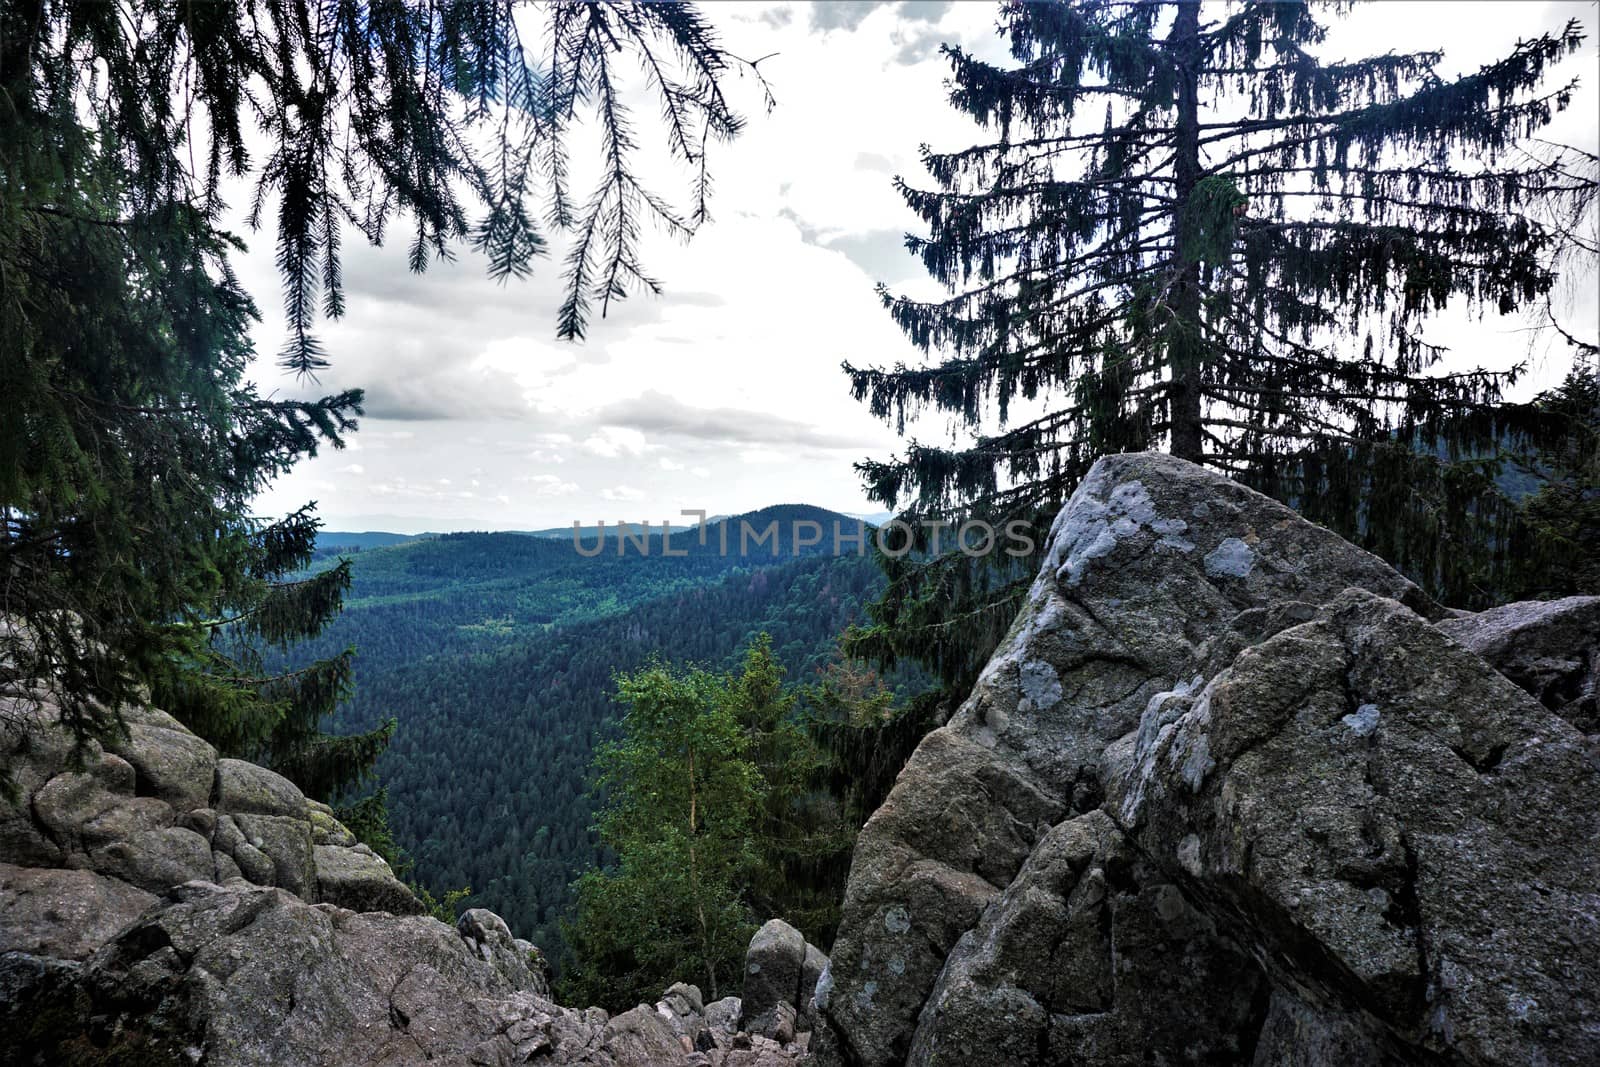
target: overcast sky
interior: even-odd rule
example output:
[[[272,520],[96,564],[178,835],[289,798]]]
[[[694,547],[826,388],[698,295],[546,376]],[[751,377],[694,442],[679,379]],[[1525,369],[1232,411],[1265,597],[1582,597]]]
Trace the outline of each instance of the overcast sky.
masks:
[[[655,240],[646,261],[667,291],[628,300],[578,345],[553,340],[560,293],[559,258],[543,262],[532,280],[501,286],[486,279],[482,260],[468,253],[419,277],[406,271],[404,241],[376,250],[346,239],[347,316],[318,330],[333,362],[322,388],[365,387],[368,413],[349,448],[304,463],[261,500],[262,514],[283,513],[313,498],[331,529],[530,529],[598,520],[675,518],[684,507],[729,514],[777,503],[810,503],[849,512],[873,512],[850,465],[896,451],[898,438],[851,398],[839,364],[913,362],[918,356],[877,302],[874,282],[933,296],[919,263],[903,249],[903,234],[919,226],[890,186],[896,173],[919,180],[918,144],[951,150],[979,142],[980,132],[945,103],[941,41],[1001,58],[992,2],[705,3],[731,50],[748,58],[777,53],[761,64],[779,101],[765,116],[751,85],[734,86],[751,119],[746,135],[713,151],[714,219],[686,246]],[[1382,2],[1364,6],[1338,26],[1325,54],[1337,58],[1442,46],[1450,69],[1470,69],[1573,15],[1594,24],[1596,3]],[[272,365],[284,337],[269,233],[261,232],[240,271],[267,316],[258,331],[256,379],[269,391],[305,392]],[[1527,350],[1522,321],[1442,322],[1430,336],[1453,346],[1461,363],[1503,366]],[[1562,69],[1585,79],[1579,99],[1549,136],[1595,148],[1599,73],[1593,43]],[[1566,354],[1537,351],[1532,389],[1564,371]],[[1573,310],[1574,322],[1593,333],[1596,302],[1586,285]],[[681,196],[688,181],[667,170],[656,183]],[[942,435],[942,422],[919,428],[923,439]]]

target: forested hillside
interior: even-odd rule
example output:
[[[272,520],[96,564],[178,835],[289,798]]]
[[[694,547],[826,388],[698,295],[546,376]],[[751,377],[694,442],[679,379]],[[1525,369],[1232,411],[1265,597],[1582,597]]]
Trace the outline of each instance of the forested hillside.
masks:
[[[556,924],[574,877],[600,858],[591,835],[592,803],[586,791],[594,747],[614,725],[613,677],[656,656],[723,669],[758,633],[767,632],[791,679],[803,680],[832,657],[835,638],[881,590],[883,577],[873,560],[847,543],[840,557],[832,556],[833,521],[850,534],[856,522],[819,509],[785,506],[730,519],[727,555],[722,554],[719,525],[673,535],[673,556],[663,556],[658,532],[647,556],[630,540],[619,557],[612,528],[604,552],[586,559],[570,541],[514,533],[450,534],[353,555],[353,582],[344,613],[303,650],[309,656],[356,645],[356,695],[334,722],[339,731],[368,730],[392,715],[399,726],[378,767],[396,840],[416,861],[414,878],[437,891],[470,884],[474,903],[496,910],[522,935],[553,951],[560,942]],[[739,542],[741,519],[758,532],[778,521],[778,551]],[[795,557],[792,537],[795,521],[821,523],[823,540]],[[599,544],[592,536],[581,543],[587,552]]]

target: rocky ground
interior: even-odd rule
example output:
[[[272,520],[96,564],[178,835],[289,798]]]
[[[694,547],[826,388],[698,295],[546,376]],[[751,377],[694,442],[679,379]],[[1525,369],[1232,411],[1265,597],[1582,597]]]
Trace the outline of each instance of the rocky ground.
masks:
[[[686,984],[617,1016],[553,1004],[536,952],[488,911],[469,911],[454,928],[426,916],[384,863],[280,776],[224,758],[158,710],[129,710],[129,738],[74,768],[47,694],[0,692],[0,754],[17,796],[0,803],[0,1063],[322,1065],[414,1063],[652,1065],[883,1067],[898,1065],[1137,1067],[1144,1065],[1597,1064],[1600,1049],[1600,597],[1518,604],[1471,616],[1443,610],[1381,561],[1237,484],[1167,456],[1126,455],[1100,461],[1055,522],[1046,563],[1010,633],[961,711],[925,739],[859,840],[832,960],[776,919],[751,939],[742,995],[708,1004]]]
[[[817,993],[816,1061],[823,1066],[1199,1064],[1600,1064],[1600,747],[1595,736],[1600,653],[1600,598],[1514,605],[1470,617],[1442,610],[1381,561],[1233,482],[1164,455],[1124,455],[1101,460],[1055,521],[1047,560],[1018,619],[965,706],[923,742],[857,844],[840,931]]]
[[[744,993],[707,1005],[695,986],[675,985],[657,1002],[618,1014],[559,1006],[551,1000],[540,954],[490,911],[468,910],[454,928],[426,915],[408,888],[323,805],[307,800],[291,782],[254,764],[225,758],[165,714],[149,708],[127,709],[128,739],[105,748],[92,747],[81,770],[72,766],[70,740],[47,693],[14,690],[0,695],[0,758],[15,795],[0,802],[0,1062],[8,1064],[194,1064],[284,1067],[415,1063],[592,1065],[596,1067],[783,1067],[803,1057],[811,1026],[812,989],[827,960],[792,928],[774,919],[751,940]]]

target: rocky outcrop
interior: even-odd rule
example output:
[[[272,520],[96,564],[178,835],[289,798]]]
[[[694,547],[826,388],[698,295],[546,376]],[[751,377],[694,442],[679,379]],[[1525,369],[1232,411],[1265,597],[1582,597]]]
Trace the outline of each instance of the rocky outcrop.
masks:
[[[126,736],[103,746],[93,743],[75,762],[70,735],[59,724],[59,712],[47,698],[25,692],[0,693],[0,769],[12,783],[15,796],[0,800],[0,861],[20,867],[54,867],[80,872],[73,882],[80,896],[125,902],[112,913],[127,918],[130,887],[151,895],[192,880],[225,882],[236,877],[256,885],[283,888],[308,901],[405,914],[420,912],[422,906],[384,862],[340,824],[327,806],[308,800],[293,783],[269,770],[244,761],[218,757],[213,748],[162,711],[141,707],[124,708]],[[9,924],[0,926],[0,952],[19,946]],[[63,911],[61,936],[68,936],[76,921]],[[46,936],[36,928],[29,937]]]
[[[1596,641],[1589,602],[1525,606],[1454,620],[1381,561],[1237,484],[1166,456],[1132,455],[1102,459],[1055,521],[1045,563],[1016,622],[963,708],[921,744],[858,842],[838,937],[814,998],[821,1019],[813,1044],[822,1065],[1251,1063],[1270,1064],[1600,1063],[1600,778],[1584,737]]]
[[[6,773],[17,794],[0,807],[0,1062],[67,1064],[350,1065],[419,1063],[589,1065],[593,1067],[789,1067],[803,1055],[808,1037],[794,1033],[795,1005],[787,1003],[789,1027],[779,1035],[745,1032],[737,997],[707,1006],[694,986],[674,985],[659,1002],[613,1015],[554,1004],[542,955],[489,910],[468,909],[453,928],[424,914],[410,890],[323,805],[306,799],[287,779],[248,762],[218,758],[209,746],[159,711],[126,708],[127,738],[105,748],[93,745],[77,765],[53,708],[34,693],[0,696]],[[801,940],[789,999],[800,998],[808,946]]]

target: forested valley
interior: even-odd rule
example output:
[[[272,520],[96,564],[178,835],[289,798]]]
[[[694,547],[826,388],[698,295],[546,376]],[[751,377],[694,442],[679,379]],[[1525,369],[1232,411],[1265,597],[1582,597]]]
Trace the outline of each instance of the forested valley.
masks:
[[[615,529],[608,524],[605,550],[587,559],[600,543],[591,530],[578,540],[513,533],[455,533],[351,552],[352,586],[342,613],[316,639],[295,648],[296,655],[316,659],[355,646],[355,694],[332,721],[339,733],[367,732],[394,718],[398,726],[375,768],[395,842],[414,865],[409,876],[438,895],[470,886],[470,904],[491,908],[558,960],[562,949],[559,921],[571,901],[569,883],[606,858],[592,831],[591,765],[597,744],[615,734],[614,678],[656,657],[720,670],[733,666],[759,634],[766,634],[791,683],[810,682],[836,658],[836,639],[883,588],[884,576],[871,556],[853,551],[858,520],[813,508],[788,505],[729,519],[728,554],[722,554],[720,523],[708,524],[704,546],[696,529],[674,534],[666,557],[657,524],[646,556],[632,539],[618,553]],[[819,522],[824,540],[797,550],[791,542],[795,522]],[[740,550],[740,522],[759,533],[778,522],[777,555],[772,540]],[[892,674],[902,701],[915,695],[921,675],[905,669]],[[326,532],[321,544],[351,548],[363,542],[346,534]],[[831,545],[835,521],[846,541],[837,558]]]

